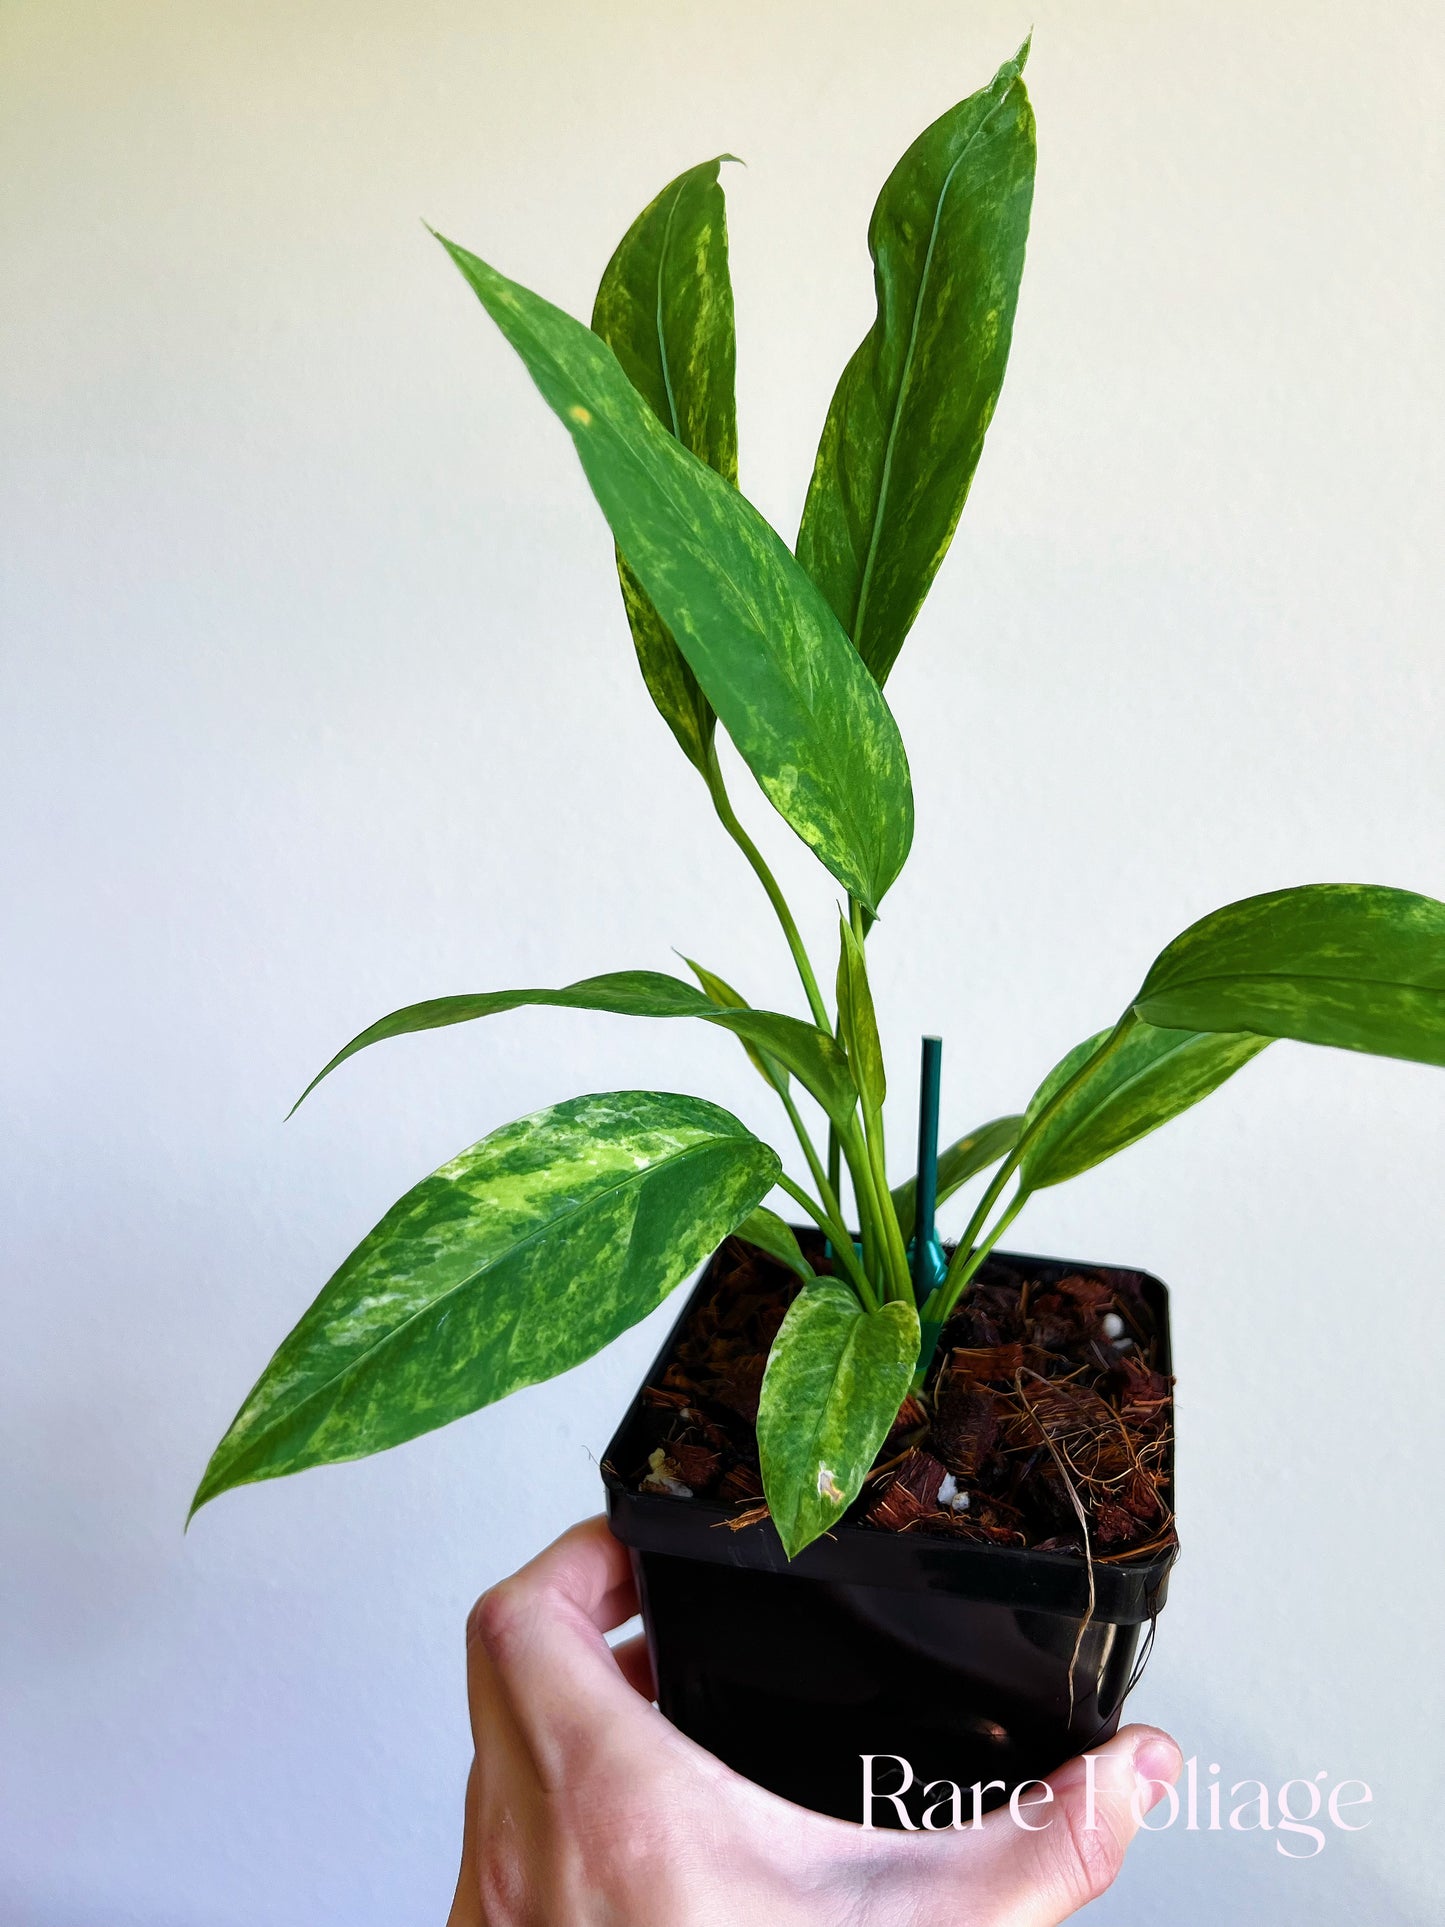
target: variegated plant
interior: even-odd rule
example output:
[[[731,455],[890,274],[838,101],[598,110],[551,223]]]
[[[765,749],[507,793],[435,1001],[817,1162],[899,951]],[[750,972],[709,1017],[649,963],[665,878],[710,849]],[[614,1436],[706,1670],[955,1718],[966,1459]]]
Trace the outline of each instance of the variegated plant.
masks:
[[[809,1177],[795,1182],[772,1149],[719,1107],[693,1097],[635,1090],[578,1098],[502,1127],[408,1192],[341,1266],[272,1360],[213,1456],[196,1497],[394,1445],[580,1362],[647,1313],[730,1232],[754,1240],[805,1279],[771,1349],[757,1426],[768,1503],[790,1557],[835,1522],[854,1497],[903,1398],[927,1369],[942,1324],[1030,1193],[1085,1171],[1196,1102],[1277,1037],[1445,1065],[1445,903],[1386,887],[1312,885],[1253,898],[1208,915],[1165,948],[1118,1019],[1051,1070],[1024,1111],[963,1136],[940,1159],[938,1199],[997,1164],[941,1281],[916,1303],[908,1255],[916,1202],[911,1181],[889,1190],[884,1138],[885,1070],[869,984],[868,931],[909,852],[914,814],[907,760],[883,687],[951,539],[1004,377],[1029,221],[1036,150],[1023,53],[916,139],[886,182],[870,223],[878,317],[838,381],[793,551],[737,489],[733,310],[719,160],[681,174],[641,213],[605,269],[590,329],[451,242],[442,243],[567,430],[616,541],[623,597],[646,687],[770,902],[798,970],[807,1016],[754,1009],[717,974],[694,963],[695,984],[653,971],[621,971],[564,987],[445,997],[401,1010],[359,1035],[325,1069],[379,1039],[538,1004],[661,1018],[695,1018],[733,1032],[782,1105]],[[774,808],[848,895],[830,1004],[773,872],[733,811],[715,748],[719,721]],[[777,1186],[828,1235],[838,1275],[814,1277],[788,1227],[763,1202]]]

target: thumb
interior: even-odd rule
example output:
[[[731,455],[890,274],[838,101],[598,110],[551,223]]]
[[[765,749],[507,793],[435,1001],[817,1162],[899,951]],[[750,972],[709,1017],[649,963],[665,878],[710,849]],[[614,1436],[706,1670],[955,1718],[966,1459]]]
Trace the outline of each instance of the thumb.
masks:
[[[1013,1890],[1018,1910],[1007,1917],[1022,1927],[1053,1927],[1102,1895],[1118,1876],[1128,1848],[1150,1810],[1162,1800],[1176,1803],[1173,1787],[1183,1763],[1178,1745],[1158,1728],[1136,1725],[1126,1728],[1104,1745],[1058,1769],[1046,1782],[1028,1787],[1013,1812],[1003,1808],[990,1816],[986,1828],[996,1831],[995,1844],[1000,1854],[999,1884]]]

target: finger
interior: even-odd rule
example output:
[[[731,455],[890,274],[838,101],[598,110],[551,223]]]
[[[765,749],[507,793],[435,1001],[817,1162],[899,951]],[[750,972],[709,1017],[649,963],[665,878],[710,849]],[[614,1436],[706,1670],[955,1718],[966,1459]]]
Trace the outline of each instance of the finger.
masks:
[[[659,1718],[621,1671],[602,1633],[626,1622],[638,1609],[627,1553],[598,1518],[573,1528],[537,1558],[478,1600],[469,1623],[469,1671],[474,1680],[474,1724],[478,1698],[490,1702],[497,1692],[544,1782],[555,1785],[564,1777],[568,1753],[591,1759],[640,1739],[637,1723]]]
[[[1114,1883],[1130,1844],[1153,1806],[1169,1797],[1182,1765],[1180,1750],[1169,1735],[1147,1726],[1130,1726],[1107,1743],[1016,1794],[1017,1810],[1001,1809],[990,1815],[983,1830],[999,1857],[994,1870],[1013,1897],[1018,1927],[1053,1927],[1101,1895]]]
[[[572,1527],[535,1558],[477,1602],[473,1617],[485,1617],[481,1610],[493,1593],[544,1594],[564,1602],[586,1615],[599,1632],[609,1632],[638,1613],[637,1595],[628,1551],[609,1531],[605,1519],[599,1515]]]
[[[474,1760],[468,1779],[464,1810],[464,1832],[461,1867],[447,1927],[483,1927],[480,1905],[480,1882],[477,1869],[478,1842],[477,1835],[477,1766]]]
[[[653,1701],[657,1695],[651,1656],[645,1634],[639,1633],[611,1648],[612,1654],[624,1678],[632,1688],[646,1700]]]

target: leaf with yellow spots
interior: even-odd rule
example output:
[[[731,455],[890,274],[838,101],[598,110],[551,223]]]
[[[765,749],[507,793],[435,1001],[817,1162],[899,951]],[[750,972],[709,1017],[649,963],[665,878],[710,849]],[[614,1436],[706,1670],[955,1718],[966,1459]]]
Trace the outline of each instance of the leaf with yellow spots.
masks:
[[[891,710],[822,595],[766,520],[729,482],[691,453],[667,430],[598,334],[446,240],[452,259],[527,368],[543,397],[570,433],[589,483],[623,554],[734,744],[772,804],[850,894],[874,913],[904,863],[913,835],[913,800],[906,756]]]
[[[213,1454],[191,1512],[228,1488],[384,1450],[579,1364],[654,1309],[756,1206],[780,1173],[778,1156],[725,1110],[697,1098],[654,1092],[618,1092],[574,1099],[504,1126],[422,1181],[402,1198],[344,1262],[278,1350]]]
[[[662,190],[630,227],[605,270],[593,310],[592,327],[616,355],[626,375],[669,433],[728,482],[737,483],[734,305],[729,270],[725,198],[719,179],[721,156],[686,171]],[[652,699],[690,761],[705,773],[716,722],[714,710],[640,582],[619,552],[617,569],[640,668]]]
[[[1157,957],[1132,1005],[1136,1014],[1151,1024],[1215,1031],[1239,1031],[1445,1066],[1445,903],[1431,897],[1381,885],[1313,884],[1264,893],[1215,910],[1182,933]]]
[[[825,594],[880,686],[885,681],[948,548],[977,467],[1007,366],[1030,217],[1035,165],[1034,120],[1022,78],[1026,47],[985,88],[954,107],[921,134],[902,157],[882,189],[870,223],[869,244],[875,265],[877,319],[844,370],[826,417],[797,543],[797,556]]]
[[[839,1280],[821,1276],[797,1294],[773,1340],[762,1385],[757,1430],[764,1487],[771,1514],[789,1560],[837,1521],[857,1494],[908,1391],[919,1352],[921,1326],[912,1302],[889,1301],[873,1312],[864,1310],[855,1294]]]

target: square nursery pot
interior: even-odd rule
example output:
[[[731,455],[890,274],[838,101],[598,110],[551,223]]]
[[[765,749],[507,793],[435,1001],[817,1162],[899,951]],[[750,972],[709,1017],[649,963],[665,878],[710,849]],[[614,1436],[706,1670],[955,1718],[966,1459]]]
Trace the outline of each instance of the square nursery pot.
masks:
[[[1113,1736],[1136,1675],[1141,1636],[1164,1604],[1175,1545],[1119,1563],[1094,1563],[1092,1612],[1088,1565],[1080,1554],[973,1543],[931,1530],[885,1531],[859,1521],[866,1491],[833,1530],[789,1563],[770,1518],[732,1529],[740,1504],[638,1490],[658,1432],[644,1389],[660,1382],[688,1321],[717,1289],[724,1248],[710,1262],[607,1449],[602,1466],[611,1531],[630,1548],[662,1712],[681,1730],[741,1774],[801,1806],[852,1820],[862,1819],[863,1755],[898,1756],[912,1767],[916,1823],[927,1782],[946,1779],[964,1789],[999,1781],[1007,1791]],[[978,1278],[1026,1275],[1045,1289],[1067,1275],[1122,1281],[1153,1317],[1153,1365],[1167,1377],[1171,1369],[1167,1289],[1147,1273],[997,1252]],[[902,1770],[880,1757],[872,1771],[878,1793],[900,1786]],[[1163,1498],[1173,1514],[1172,1394]],[[892,1801],[873,1802],[874,1824],[899,1824]],[[985,1810],[1008,1796],[996,1787],[983,1797]]]

